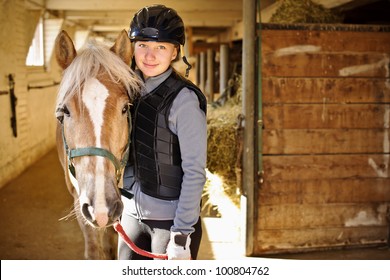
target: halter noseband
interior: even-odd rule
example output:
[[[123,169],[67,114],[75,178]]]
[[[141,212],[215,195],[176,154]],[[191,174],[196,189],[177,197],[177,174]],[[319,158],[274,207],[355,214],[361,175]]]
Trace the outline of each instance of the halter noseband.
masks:
[[[72,162],[73,158],[85,156],[99,156],[104,157],[110,160],[114,164],[115,168],[115,172],[117,184],[118,184],[121,178],[122,174],[122,170],[125,166],[128,160],[130,151],[130,147],[131,139],[130,135],[132,126],[131,121],[131,117],[130,108],[128,108],[128,119],[129,129],[128,133],[129,135],[128,140],[124,154],[122,160],[118,160],[109,150],[103,148],[95,147],[87,147],[81,148],[71,149],[70,150],[65,137],[63,120],[64,108],[58,108],[56,112],[57,118],[61,124],[62,130],[62,137],[66,154],[68,158],[68,169],[75,179],[76,177],[76,173],[75,168]]]

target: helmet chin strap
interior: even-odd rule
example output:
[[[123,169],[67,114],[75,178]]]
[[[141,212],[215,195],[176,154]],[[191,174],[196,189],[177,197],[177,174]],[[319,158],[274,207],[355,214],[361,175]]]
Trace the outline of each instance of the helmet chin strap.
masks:
[[[182,45],[180,45],[180,53],[182,54],[182,58],[183,62],[187,65],[185,76],[187,78],[188,78],[190,69],[192,68],[191,64],[189,63],[184,53],[184,46]]]

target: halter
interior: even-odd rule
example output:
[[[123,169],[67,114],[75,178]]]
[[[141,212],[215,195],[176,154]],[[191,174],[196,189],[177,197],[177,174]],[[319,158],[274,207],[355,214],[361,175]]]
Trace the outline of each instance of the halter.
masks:
[[[56,112],[57,118],[61,124],[62,133],[62,137],[66,154],[68,158],[68,169],[74,178],[76,178],[76,173],[75,168],[72,161],[73,158],[85,156],[99,156],[104,157],[110,160],[114,164],[115,168],[115,172],[117,183],[118,184],[121,178],[122,174],[122,170],[125,166],[127,162],[129,157],[130,149],[131,138],[130,134],[132,126],[131,121],[131,117],[130,108],[128,108],[129,137],[123,157],[120,161],[108,150],[103,148],[95,147],[87,147],[81,148],[71,149],[70,150],[65,137],[63,120],[64,108],[62,107],[58,108]]]

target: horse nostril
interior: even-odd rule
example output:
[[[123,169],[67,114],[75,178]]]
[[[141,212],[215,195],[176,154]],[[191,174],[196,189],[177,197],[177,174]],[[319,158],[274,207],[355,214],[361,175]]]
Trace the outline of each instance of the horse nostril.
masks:
[[[81,208],[82,213],[87,220],[91,222],[93,222],[93,219],[91,214],[89,210],[90,206],[88,203],[84,203],[82,206],[82,210]]]
[[[123,205],[122,201],[118,200],[113,204],[113,205],[109,213],[109,217],[114,221],[121,216],[123,209]]]

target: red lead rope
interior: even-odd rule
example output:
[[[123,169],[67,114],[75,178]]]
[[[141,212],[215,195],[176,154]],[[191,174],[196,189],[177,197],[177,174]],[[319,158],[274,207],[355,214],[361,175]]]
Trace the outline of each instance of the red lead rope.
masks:
[[[129,237],[128,237],[123,229],[123,228],[119,222],[116,222],[113,226],[114,228],[118,233],[127,245],[135,252],[140,255],[151,258],[155,258],[167,260],[168,258],[169,257],[165,254],[157,254],[146,251],[140,248],[133,243]]]

